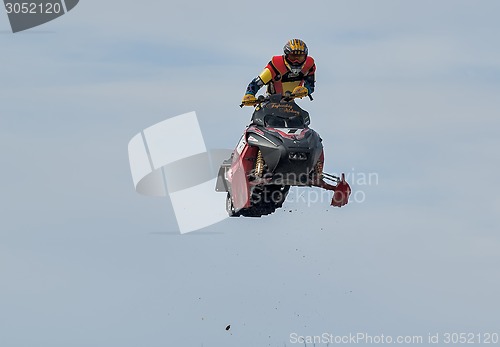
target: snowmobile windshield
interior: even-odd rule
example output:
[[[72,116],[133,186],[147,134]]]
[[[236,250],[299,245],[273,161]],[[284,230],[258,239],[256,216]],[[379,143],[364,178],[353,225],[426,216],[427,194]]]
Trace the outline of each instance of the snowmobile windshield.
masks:
[[[265,122],[265,127],[282,128],[304,128],[304,121],[302,116],[296,116],[285,118],[270,114],[266,115],[264,120]]]
[[[287,127],[292,128],[303,128],[304,126],[304,120],[302,116],[295,116],[287,119]]]

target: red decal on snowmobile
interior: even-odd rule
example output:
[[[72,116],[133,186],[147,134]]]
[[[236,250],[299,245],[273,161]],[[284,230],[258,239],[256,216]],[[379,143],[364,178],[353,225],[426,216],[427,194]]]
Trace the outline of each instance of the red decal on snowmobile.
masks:
[[[271,131],[276,132],[281,136],[285,138],[296,140],[300,140],[305,137],[305,133],[310,130],[308,128],[304,129],[300,129],[300,132],[297,131],[297,129],[293,129],[291,132],[290,129],[274,128],[267,128]]]

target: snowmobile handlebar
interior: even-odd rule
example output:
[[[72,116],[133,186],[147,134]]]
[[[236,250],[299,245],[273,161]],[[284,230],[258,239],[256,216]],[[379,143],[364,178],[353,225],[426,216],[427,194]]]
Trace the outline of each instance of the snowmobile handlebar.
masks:
[[[266,101],[270,100],[270,96],[269,95],[263,96],[265,95],[259,95],[255,103],[256,104],[250,105],[252,106],[259,105]],[[294,94],[288,91],[282,95],[282,100],[289,101],[290,101],[299,96],[297,96]],[[313,98],[309,93],[308,95],[309,98],[312,102]],[[242,102],[239,106],[242,108],[245,106]]]

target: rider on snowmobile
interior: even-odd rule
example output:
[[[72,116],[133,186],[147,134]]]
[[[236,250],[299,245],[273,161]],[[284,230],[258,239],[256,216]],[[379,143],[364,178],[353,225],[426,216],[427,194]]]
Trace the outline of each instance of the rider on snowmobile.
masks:
[[[315,66],[314,59],[308,55],[308,49],[305,43],[299,39],[291,39],[284,46],[284,54],[280,56],[274,56],[259,76],[253,79],[248,86],[242,101],[243,105],[248,106],[255,105],[257,101],[255,96],[258,91],[263,85],[267,85],[267,92],[270,94],[282,94],[290,90],[296,97],[303,97],[312,94],[314,90],[315,80]]]

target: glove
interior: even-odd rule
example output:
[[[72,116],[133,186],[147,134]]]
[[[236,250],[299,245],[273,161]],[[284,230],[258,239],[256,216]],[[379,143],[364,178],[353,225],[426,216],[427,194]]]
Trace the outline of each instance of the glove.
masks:
[[[251,94],[245,94],[242,100],[242,105],[247,106],[252,106],[256,104],[257,102],[257,100],[255,96]]]
[[[306,87],[302,86],[299,86],[295,87],[292,93],[295,97],[301,98],[306,96],[308,95],[308,91]]]

